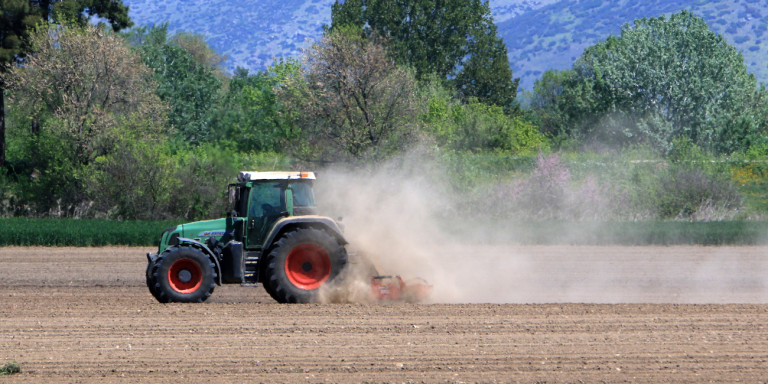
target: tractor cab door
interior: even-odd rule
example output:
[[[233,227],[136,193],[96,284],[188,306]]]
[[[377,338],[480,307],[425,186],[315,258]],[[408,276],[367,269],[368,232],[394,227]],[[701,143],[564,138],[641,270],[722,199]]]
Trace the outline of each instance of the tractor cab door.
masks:
[[[285,191],[281,184],[277,182],[266,181],[253,183],[250,190],[250,195],[248,205],[248,221],[246,225],[246,247],[249,249],[260,249],[267,235],[277,220],[288,215],[285,200]]]

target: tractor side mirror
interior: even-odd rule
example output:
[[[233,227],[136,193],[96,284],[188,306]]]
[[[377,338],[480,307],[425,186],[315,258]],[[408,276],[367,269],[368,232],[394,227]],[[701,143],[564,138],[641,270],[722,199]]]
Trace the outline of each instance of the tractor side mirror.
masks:
[[[234,207],[237,197],[237,188],[235,187],[230,186],[229,190],[228,191],[228,197],[229,205]]]

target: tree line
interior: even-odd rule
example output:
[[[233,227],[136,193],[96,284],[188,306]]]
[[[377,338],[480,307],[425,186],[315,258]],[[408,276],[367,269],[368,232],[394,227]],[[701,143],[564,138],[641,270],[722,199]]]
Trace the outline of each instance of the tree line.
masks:
[[[205,218],[224,213],[222,190],[238,170],[248,168],[320,167],[335,163],[370,165],[405,151],[416,143],[425,143],[446,153],[487,154],[498,157],[519,157],[560,150],[620,150],[638,145],[665,156],[672,156],[680,144],[715,155],[752,152],[767,154],[765,90],[746,69],[741,55],[699,17],[684,11],[667,17],[644,19],[623,27],[620,34],[587,49],[570,70],[546,72],[521,104],[504,42],[498,35],[486,0],[350,0],[333,3],[331,23],[301,58],[280,59],[267,69],[253,73],[240,67],[230,75],[219,66],[225,59],[212,50],[201,35],[183,32],[169,34],[167,25],[133,27],[120,0],[63,0],[42,2],[14,0],[1,5],[0,98],[0,215],[18,216],[104,217],[127,219]],[[89,16],[98,16],[110,25],[89,23]]]

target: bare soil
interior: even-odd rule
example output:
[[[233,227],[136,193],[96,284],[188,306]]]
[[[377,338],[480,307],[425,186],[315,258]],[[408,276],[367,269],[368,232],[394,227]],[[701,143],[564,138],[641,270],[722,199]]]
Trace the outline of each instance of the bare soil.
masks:
[[[558,284],[528,302],[547,301],[551,304],[406,304],[402,303],[370,304],[284,305],[274,303],[260,287],[219,286],[204,304],[158,304],[144,287],[145,254],[150,248],[0,248],[0,364],[14,360],[23,368],[20,374],[0,378],[0,382],[72,382],[83,383],[120,382],[286,382],[291,383],[344,382],[748,382],[768,382],[768,313],[765,266],[768,248],[750,247],[722,249],[701,247],[575,247],[570,251],[585,258],[579,263],[552,262],[562,267],[547,271],[545,261],[570,249],[543,247],[519,247],[508,252],[540,256],[539,268],[529,268],[525,274],[508,273],[534,287],[543,289],[548,276]],[[723,266],[724,278],[713,268],[712,281],[715,288],[705,286],[706,278],[690,266],[703,264]],[[584,276],[592,268],[576,266],[584,263],[598,265],[603,278],[598,284]],[[562,286],[566,281],[586,282],[577,296],[562,296],[557,293],[578,288],[578,283]],[[691,290],[703,291],[706,295],[688,295]],[[604,293],[612,288],[625,296]],[[436,292],[436,297],[448,297],[446,292]]]

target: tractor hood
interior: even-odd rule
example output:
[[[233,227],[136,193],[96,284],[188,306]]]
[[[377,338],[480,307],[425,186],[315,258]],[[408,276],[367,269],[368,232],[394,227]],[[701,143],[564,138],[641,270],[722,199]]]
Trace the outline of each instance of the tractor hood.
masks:
[[[225,234],[226,228],[226,218],[202,221],[183,224],[177,227],[179,231],[180,237],[192,239],[202,242],[205,242],[208,238],[213,237],[219,239]]]
[[[158,253],[162,252],[171,245],[178,244],[178,238],[189,238],[204,243],[207,239],[212,237],[220,240],[225,235],[226,229],[226,218],[202,221],[183,224],[168,229],[163,233],[159,246]]]

